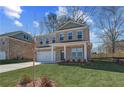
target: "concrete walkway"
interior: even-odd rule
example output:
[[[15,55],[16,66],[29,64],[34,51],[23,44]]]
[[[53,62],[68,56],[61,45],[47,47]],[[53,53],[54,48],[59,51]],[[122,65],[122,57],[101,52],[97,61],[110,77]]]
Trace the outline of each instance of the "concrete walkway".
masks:
[[[18,63],[12,64],[0,65],[0,73],[11,71],[23,68],[29,67],[33,65],[33,62],[27,62],[23,63]],[[35,63],[35,65],[39,65],[41,63]]]

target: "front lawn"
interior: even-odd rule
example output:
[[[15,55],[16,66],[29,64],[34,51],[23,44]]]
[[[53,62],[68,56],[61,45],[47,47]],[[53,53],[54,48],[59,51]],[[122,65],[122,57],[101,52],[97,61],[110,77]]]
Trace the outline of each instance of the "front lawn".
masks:
[[[52,80],[54,80],[57,84],[57,86],[66,87],[79,86],[83,87],[84,86],[90,87],[95,86],[102,86],[100,87],[109,86],[120,86],[124,87],[124,67],[113,63],[107,62],[92,62],[94,63],[90,63],[83,65],[67,65],[49,64],[43,64],[36,66],[36,71],[35,69],[36,74],[36,78],[39,78],[41,76],[48,75],[48,77]],[[0,86],[15,86],[16,82],[19,80],[22,75],[27,74],[31,76],[32,74],[32,69],[33,68],[29,67],[28,68],[17,70],[9,72],[3,73],[0,74]]]

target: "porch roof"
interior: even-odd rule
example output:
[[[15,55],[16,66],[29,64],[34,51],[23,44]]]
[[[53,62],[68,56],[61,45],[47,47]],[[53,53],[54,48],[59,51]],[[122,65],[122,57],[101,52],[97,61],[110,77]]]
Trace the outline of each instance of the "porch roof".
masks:
[[[81,45],[86,43],[87,42],[89,41],[77,41],[75,42],[67,42],[61,43],[49,44],[50,46],[54,45],[52,46],[68,46],[77,45]]]

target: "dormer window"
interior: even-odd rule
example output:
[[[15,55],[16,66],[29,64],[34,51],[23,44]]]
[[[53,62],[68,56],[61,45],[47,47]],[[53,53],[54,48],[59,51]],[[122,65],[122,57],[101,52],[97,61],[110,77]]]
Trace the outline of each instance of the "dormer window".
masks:
[[[53,37],[52,42],[53,43],[57,42],[56,41],[55,37]]]
[[[77,36],[78,40],[81,40],[82,38],[83,33],[84,32],[81,31],[77,32]]]
[[[72,40],[72,32],[68,32],[67,37],[68,35],[68,40]]]
[[[28,35],[24,35],[24,39],[28,39],[27,40],[29,39]]]
[[[64,33],[60,33],[60,41],[63,41],[64,39]]]
[[[46,42],[47,45],[49,43],[49,39],[47,37]]]

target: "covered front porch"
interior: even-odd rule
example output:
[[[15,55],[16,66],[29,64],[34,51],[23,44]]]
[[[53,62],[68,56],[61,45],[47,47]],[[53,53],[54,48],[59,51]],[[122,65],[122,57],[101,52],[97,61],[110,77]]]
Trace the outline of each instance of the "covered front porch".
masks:
[[[80,42],[74,42],[60,43],[50,44],[51,46],[51,59],[54,63],[63,61],[64,59],[64,61],[69,60],[80,60],[78,59],[83,60],[85,59],[87,62],[88,58],[87,56],[88,56],[87,50],[88,52],[87,47],[87,42],[81,41],[82,42],[78,41]],[[53,54],[54,56],[54,50],[55,52],[55,58],[54,58]]]

